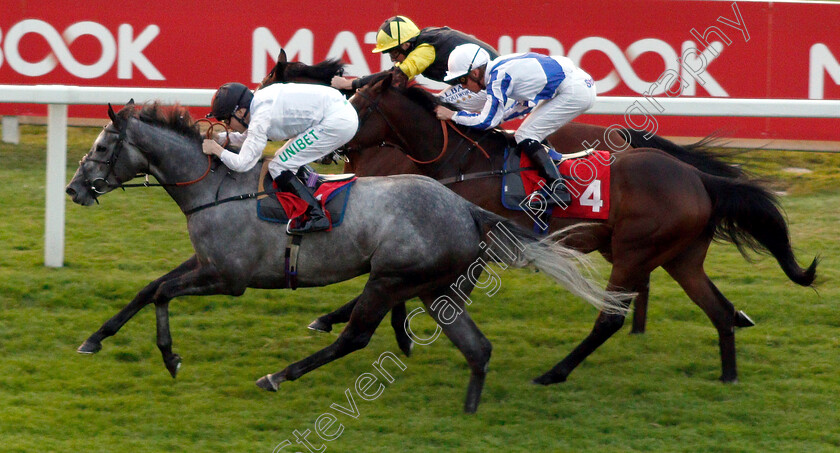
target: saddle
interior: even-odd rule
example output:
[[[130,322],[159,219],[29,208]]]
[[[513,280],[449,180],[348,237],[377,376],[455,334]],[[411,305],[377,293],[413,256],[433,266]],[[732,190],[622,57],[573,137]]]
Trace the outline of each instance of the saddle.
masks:
[[[314,196],[321,201],[321,205],[331,222],[333,228],[341,224],[347,206],[350,190],[357,177],[353,174],[321,175],[308,166],[302,166],[297,173],[298,178],[309,187],[314,189]],[[261,170],[257,189],[268,193],[257,197],[257,214],[260,219],[269,222],[286,225],[292,219],[303,215],[308,207],[306,203],[295,195],[287,192],[279,192],[271,177],[267,177],[269,161],[265,161]]]
[[[609,200],[610,166],[613,159],[609,152],[590,150],[561,156],[552,150],[550,154],[557,164],[566,186],[573,197],[568,205],[559,204],[553,197],[545,196],[546,206],[544,216],[568,218],[605,219],[609,216]],[[539,188],[543,178],[539,177],[536,170],[527,157],[508,148],[505,152],[502,187],[502,204],[509,209],[519,211],[526,211],[524,199]]]

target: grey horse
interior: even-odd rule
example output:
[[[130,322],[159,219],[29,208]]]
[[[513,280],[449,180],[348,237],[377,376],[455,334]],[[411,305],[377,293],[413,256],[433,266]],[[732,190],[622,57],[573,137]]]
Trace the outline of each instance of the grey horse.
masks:
[[[257,380],[257,386],[275,392],[281,382],[294,380],[318,367],[366,346],[379,323],[393,305],[418,296],[446,335],[465,356],[472,371],[464,409],[471,413],[477,409],[492,346],[471,320],[455,290],[468,295],[477,282],[465,278],[474,264],[495,261],[517,266],[532,265],[601,310],[622,311],[621,294],[606,292],[579,272],[576,252],[540,240],[507,220],[474,206],[430,178],[415,176],[358,179],[352,189],[343,223],[331,232],[305,235],[299,248],[298,284],[302,287],[324,286],[369,273],[369,278],[347,324],[334,343],[320,351],[275,373]],[[144,287],[129,304],[95,331],[78,349],[78,353],[97,353],[103,339],[113,335],[146,304],[156,304],[157,344],[166,367],[174,378],[181,364],[181,357],[173,353],[168,318],[168,304],[172,298],[185,295],[242,295],[247,288],[285,288],[284,250],[289,237],[282,226],[258,220],[254,199],[220,204],[193,213],[195,207],[254,191],[258,183],[259,169],[234,175],[219,163],[211,173],[212,161],[201,153],[201,138],[186,109],[149,104],[140,109],[131,102],[117,114],[109,105],[110,122],[101,132],[65,190],[76,204],[91,205],[101,196],[142,173],[154,176],[187,215],[187,227],[196,254],[173,270]]]

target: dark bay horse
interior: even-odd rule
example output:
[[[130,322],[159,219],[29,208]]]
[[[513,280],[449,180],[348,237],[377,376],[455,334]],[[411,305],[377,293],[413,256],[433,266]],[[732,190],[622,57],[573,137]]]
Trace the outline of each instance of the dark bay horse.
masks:
[[[477,408],[492,347],[464,310],[464,302],[452,289],[468,295],[476,283],[468,278],[477,264],[498,260],[517,267],[532,265],[603,311],[623,311],[622,293],[605,291],[583,276],[575,265],[580,254],[557,244],[544,242],[509,221],[473,205],[430,178],[413,174],[384,178],[359,178],[351,190],[342,224],[333,231],[305,235],[300,245],[297,280],[300,287],[323,286],[369,273],[368,279],[346,326],[333,344],[306,358],[256,381],[261,388],[275,392],[281,382],[294,380],[323,365],[366,346],[379,323],[394,304],[419,296],[445,333],[467,359],[472,373],[464,409],[471,413]],[[87,205],[141,173],[156,177],[185,214],[195,254],[173,270],[144,287],[129,304],[99,328],[77,350],[88,355],[100,351],[102,340],[113,335],[142,308],[153,303],[156,309],[157,343],[168,371],[175,377],[182,359],[173,352],[168,317],[170,299],[185,295],[242,295],[247,288],[287,288],[284,250],[289,237],[282,226],[258,220],[255,198],[210,206],[215,201],[255,192],[261,167],[233,176],[221,163],[215,163],[202,153],[198,130],[183,107],[164,108],[154,103],[137,110],[131,102],[117,114],[109,107],[110,122],[101,132],[65,190],[75,203]]]
[[[707,146],[711,140],[705,140],[686,146],[680,146],[657,135],[626,128],[612,128],[575,122],[571,122],[549,136],[547,140],[554,149],[563,154],[570,154],[590,148],[606,149],[617,151],[633,148],[656,148],[707,173],[728,178],[736,178],[744,176],[739,168],[716,159]],[[346,150],[341,153],[345,159],[344,172],[365,176],[385,176],[399,174],[424,174],[396,145],[383,142],[371,148]],[[281,50],[275,65],[262,81],[257,89],[275,83],[293,82],[329,85],[334,76],[343,74],[344,65],[339,59],[329,59],[314,65],[288,61],[285,51]],[[631,333],[643,333],[645,329],[649,288],[648,280],[638,285],[634,306]],[[333,323],[346,322],[352,309],[352,304],[347,304],[336,311],[321,317],[309,326],[316,330],[329,331]],[[405,316],[405,306],[397,304],[394,309],[392,321],[400,348],[408,355],[411,343],[400,327]],[[354,93],[349,90],[342,92],[348,97]]]
[[[729,302],[706,275],[703,265],[711,240],[717,239],[734,243],[743,253],[747,250],[772,254],[788,277],[797,284],[807,286],[813,284],[817,263],[816,258],[806,270],[798,266],[791,248],[787,225],[774,195],[746,177],[716,176],[695,168],[713,168],[725,164],[713,162],[689,165],[659,150],[640,148],[613,154],[615,160],[611,165],[610,195],[612,200],[608,220],[598,222],[553,218],[550,227],[553,232],[574,224],[582,224],[561,239],[564,244],[586,253],[598,250],[612,265],[608,290],[646,291],[651,271],[661,266],[678,282],[692,301],[702,308],[718,331],[722,366],[721,381],[731,382],[737,379],[734,327],[752,327],[752,321]],[[442,126],[433,113],[436,97],[421,89],[392,87],[387,78],[360,90],[350,101],[360,113],[360,126],[356,136],[346,146],[352,150],[365,150],[384,142],[393,144],[415,160],[429,163],[416,165],[423,174],[442,180],[501,169],[503,150],[509,146],[509,136],[498,131],[478,131],[464,128],[465,140],[453,134],[445,147],[444,129],[458,127],[452,124]],[[623,325],[624,315],[601,312],[590,335],[552,370],[537,378],[535,382],[545,384],[564,382],[570,372]],[[527,226],[532,225],[532,218],[527,213],[505,209],[500,200],[501,176],[491,176],[448,184],[450,189],[483,208]],[[489,160],[476,150],[474,143],[478,143],[491,154]]]

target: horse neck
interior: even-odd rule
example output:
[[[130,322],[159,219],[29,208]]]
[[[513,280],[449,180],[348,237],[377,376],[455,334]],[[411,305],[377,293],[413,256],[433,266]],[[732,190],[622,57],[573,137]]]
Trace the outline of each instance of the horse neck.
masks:
[[[201,151],[201,144],[188,137],[164,127],[153,125],[135,119],[129,122],[128,140],[144,154],[149,163],[148,168],[139,171],[147,171],[162,184],[172,184],[200,179],[207,169],[209,160]],[[202,183],[180,186],[164,186],[165,189],[182,209],[187,209],[193,206],[196,192],[201,190]]]
[[[394,126],[400,128],[398,134],[406,144],[405,153],[414,159],[423,162],[435,161],[425,164],[417,163],[417,167],[423,174],[439,179],[466,172],[490,170],[494,163],[489,160],[469,142],[477,142],[489,132],[479,132],[468,129],[461,134],[454,129],[459,127],[452,123],[444,123],[437,119],[434,113],[428,111],[407,100],[406,104],[414,105],[414,109],[406,105],[398,108],[405,113],[396,117],[411,119]],[[481,146],[489,152],[492,145],[483,142]],[[501,160],[495,164],[501,167]],[[444,142],[447,146],[444,151]]]
[[[346,154],[347,160],[344,167],[344,173],[354,173],[358,176],[386,176],[402,174],[425,174],[411,161],[406,156],[402,149],[398,147],[390,145],[379,145],[368,148],[348,150]]]

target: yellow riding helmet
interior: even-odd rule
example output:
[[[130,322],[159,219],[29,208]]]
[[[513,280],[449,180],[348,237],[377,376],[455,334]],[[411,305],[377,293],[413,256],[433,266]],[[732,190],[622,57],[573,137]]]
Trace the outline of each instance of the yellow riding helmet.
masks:
[[[376,37],[376,45],[372,52],[377,53],[390,50],[419,35],[420,30],[409,18],[402,16],[395,16],[386,20],[380,27]]]

